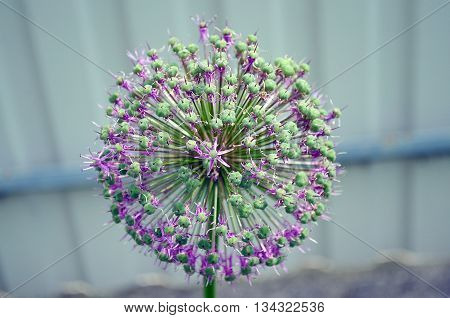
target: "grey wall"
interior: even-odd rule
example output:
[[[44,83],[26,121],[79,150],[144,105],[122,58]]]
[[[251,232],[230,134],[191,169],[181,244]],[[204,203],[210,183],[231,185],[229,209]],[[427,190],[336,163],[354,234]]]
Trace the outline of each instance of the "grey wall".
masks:
[[[408,249],[430,260],[449,259],[449,240],[450,210],[448,206],[450,171],[450,153],[416,158],[413,154],[430,149],[430,145],[447,149],[439,143],[450,136],[450,43],[447,36],[450,26],[450,9],[449,5],[322,89],[338,105],[347,106],[339,133],[342,138],[341,149],[349,151],[341,157],[348,167],[340,185],[343,195],[333,199],[331,205],[334,219],[381,250]],[[106,102],[106,91],[114,83],[109,76],[4,6],[0,5],[0,187],[5,193],[0,199],[0,289],[8,291],[102,229],[107,218],[104,214],[106,203],[80,172],[81,161],[79,154],[87,152],[95,137],[92,121],[103,123],[103,115],[97,105]],[[399,32],[442,4],[444,0],[422,1],[360,1],[356,0],[334,1],[168,1],[8,0],[8,4],[101,66],[114,72],[131,69],[125,51],[150,43],[155,48],[165,45],[169,32],[186,41],[196,41],[198,36],[190,17],[198,13],[207,16],[218,14],[217,25],[222,26],[227,21],[231,27],[245,35],[257,30],[268,60],[286,54],[311,60],[313,84],[322,84]],[[123,287],[134,280],[139,273],[163,272],[154,265],[153,259],[139,254],[128,245],[121,243],[122,229],[114,227],[16,292],[17,296],[50,295],[61,289],[66,281],[86,280],[99,289]],[[320,225],[313,235],[320,245],[309,244],[311,251],[305,255],[298,253],[288,261],[291,270],[318,255],[329,258],[335,266],[362,265],[373,263],[379,256],[330,222]],[[400,147],[418,136],[426,136],[425,141],[414,146],[407,158],[401,156],[391,160],[355,162],[353,155],[363,148],[372,154],[370,145],[387,149]],[[173,283],[184,284],[181,274],[174,275],[169,270]]]

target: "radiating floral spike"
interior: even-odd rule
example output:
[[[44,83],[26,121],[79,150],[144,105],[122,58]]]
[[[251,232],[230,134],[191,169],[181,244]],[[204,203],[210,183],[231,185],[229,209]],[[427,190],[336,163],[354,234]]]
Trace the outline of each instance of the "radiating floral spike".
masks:
[[[332,187],[338,168],[331,132],[339,125],[340,109],[325,110],[323,97],[313,92],[306,78],[311,66],[283,56],[270,63],[259,56],[259,42],[255,33],[241,39],[228,26],[217,34],[210,34],[209,22],[197,20],[201,44],[206,50],[200,54],[197,44],[185,44],[173,36],[168,43],[175,61],[164,61],[154,49],[128,53],[134,65],[131,73],[117,76],[117,88],[111,92],[106,113],[111,123],[100,128],[98,134],[104,145],[100,152],[88,156],[90,166],[98,171],[98,181],[102,184],[105,198],[111,201],[110,213],[113,222],[124,224],[127,235],[144,251],[155,255],[159,262],[181,267],[188,275],[202,275],[207,282],[219,279],[231,282],[241,276],[252,278],[262,267],[277,267],[284,261],[290,248],[301,248],[310,231],[310,225],[325,217],[325,203],[333,192]]]

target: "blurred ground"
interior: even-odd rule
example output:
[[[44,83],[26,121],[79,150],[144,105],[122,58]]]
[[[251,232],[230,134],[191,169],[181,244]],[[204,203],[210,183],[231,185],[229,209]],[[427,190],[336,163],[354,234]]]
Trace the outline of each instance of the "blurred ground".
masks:
[[[265,297],[269,298],[276,297],[285,298],[296,297],[302,298],[310,297],[443,297],[440,293],[403,269],[393,262],[385,262],[370,268],[354,271],[315,269],[311,268],[301,270],[296,273],[284,274],[273,279],[260,280],[256,279],[252,286],[243,281],[232,285],[224,284],[218,286],[217,297]],[[109,293],[100,293],[90,292],[85,287],[83,291],[74,289],[57,296],[68,297],[125,297],[148,298],[195,297],[202,297],[202,289],[196,286],[196,280],[192,280],[188,289],[162,287],[163,281],[156,281],[146,286],[140,286],[136,285]],[[448,295],[450,294],[450,262],[440,264],[416,265],[405,264],[409,269],[426,281]]]

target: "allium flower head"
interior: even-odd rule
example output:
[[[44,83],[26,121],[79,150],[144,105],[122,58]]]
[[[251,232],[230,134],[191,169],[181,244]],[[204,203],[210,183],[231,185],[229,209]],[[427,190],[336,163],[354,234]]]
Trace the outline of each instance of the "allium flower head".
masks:
[[[169,39],[168,46],[173,58],[169,61],[163,60],[159,50],[138,51],[128,54],[134,65],[131,73],[116,76],[117,87],[111,91],[106,112],[111,124],[100,127],[98,133],[104,147],[97,153],[88,155],[89,167],[98,170],[98,180],[103,186],[104,197],[111,201],[109,212],[113,222],[124,224],[127,236],[144,253],[155,254],[156,260],[165,266],[181,267],[187,275],[201,275],[207,280],[221,279],[230,282],[241,276],[252,278],[263,267],[279,267],[293,248],[300,249],[309,235],[311,224],[326,217],[326,202],[332,193],[332,184],[338,168],[331,132],[339,125],[340,109],[325,110],[325,97],[313,92],[306,78],[310,70],[308,63],[298,63],[288,57],[280,57],[269,63],[259,56],[259,44],[256,34],[241,37],[228,27],[217,34],[210,34],[209,22],[198,21],[200,44],[186,44],[174,37]]]

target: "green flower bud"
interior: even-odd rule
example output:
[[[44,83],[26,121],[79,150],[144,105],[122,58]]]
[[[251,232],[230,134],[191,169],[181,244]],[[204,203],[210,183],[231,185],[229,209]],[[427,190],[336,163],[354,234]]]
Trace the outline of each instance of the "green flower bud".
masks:
[[[249,266],[245,266],[247,267],[241,267],[241,274],[245,276],[248,275],[250,275],[252,272],[252,268]]]
[[[185,91],[183,92],[188,92],[192,91],[194,87],[192,83],[190,82],[186,82],[182,84],[181,85],[181,90]]]
[[[303,72],[308,73],[309,73],[310,69],[310,68],[309,64],[305,63],[301,63],[300,66],[300,68]]]
[[[282,87],[279,91],[278,96],[281,100],[287,100],[290,96],[290,91],[287,90],[283,88]]]
[[[253,267],[260,264],[260,259],[258,257],[254,256],[253,257],[249,257],[248,261],[248,265]]]
[[[120,133],[127,134],[129,131],[129,124],[127,122],[123,122],[119,124],[118,130]]]
[[[302,79],[297,79],[295,83],[295,87],[298,91],[304,95],[308,95],[311,91],[311,88],[309,84],[306,80]]]
[[[186,144],[186,148],[190,151],[193,151],[194,149],[197,145],[196,141],[194,140],[188,140]]]
[[[109,106],[108,106],[105,111],[107,116],[111,116],[113,115],[113,111],[114,111],[113,107]]]
[[[242,122],[242,125],[247,128],[250,129],[252,129],[256,124],[255,120],[251,117],[245,117]]]
[[[133,73],[138,74],[140,74],[143,70],[143,66],[140,64],[136,64],[133,69]]]
[[[303,224],[306,224],[310,222],[311,218],[311,214],[309,212],[305,212],[305,214],[304,212],[300,218],[300,222]]]
[[[238,53],[242,53],[246,51],[247,49],[247,44],[241,41],[240,41],[236,43],[235,48]]]
[[[232,194],[229,200],[232,206],[237,207],[243,204],[244,201],[243,200],[242,196],[239,194]]]
[[[135,220],[134,219],[131,215],[126,215],[125,219],[125,223],[126,222],[128,226],[133,226],[135,224]]]
[[[168,145],[169,140],[170,138],[169,134],[166,132],[159,132],[157,138],[158,143],[161,145]]]
[[[116,152],[119,153],[122,151],[123,151],[123,146],[120,144],[116,144],[115,147]]]
[[[313,190],[309,189],[305,192],[305,197],[307,202],[311,204],[314,204],[316,200],[316,194]]]
[[[152,193],[147,192],[143,191],[145,192],[142,192],[139,199],[139,203],[144,206],[146,204],[150,202],[153,198],[154,197],[150,194]]]
[[[277,265],[278,261],[277,263],[277,258],[272,257],[268,259],[267,259],[265,264],[270,267],[273,266]]]
[[[177,43],[172,46],[172,51],[177,54],[179,54],[177,53],[185,49],[184,45],[181,43]]]
[[[179,43],[179,42],[178,38],[174,37],[170,37],[172,38],[169,38],[168,43],[172,48],[175,44]]]
[[[256,147],[256,141],[254,137],[252,136],[246,136],[248,137],[244,138],[244,144],[247,148],[251,148],[251,149]]]
[[[335,117],[337,118],[341,117],[342,113],[340,109],[338,108],[334,108],[332,111]]]
[[[179,168],[178,173],[178,177],[184,182],[186,182],[192,174],[192,171],[188,168],[184,166],[183,166]]]
[[[133,199],[137,199],[139,196],[141,192],[140,188],[138,188],[135,184],[131,184],[129,187],[128,192]]]
[[[265,239],[267,238],[271,231],[269,227],[270,226],[264,225],[258,229],[257,236],[260,239]]]
[[[216,42],[220,40],[220,37],[216,34],[214,34],[210,36],[209,39],[210,43],[214,45]]]
[[[324,121],[322,119],[316,118],[311,123],[311,131],[316,132],[317,132],[323,129],[325,125]]]
[[[204,275],[207,277],[211,277],[215,275],[215,268],[213,267],[208,267],[204,269]]]
[[[224,280],[227,282],[231,282],[235,280],[236,279],[236,275],[232,274],[228,274],[230,275],[225,275]]]
[[[186,213],[186,209],[183,203],[179,202],[176,202],[173,207],[173,211],[176,216],[181,216],[185,214]]]
[[[219,129],[223,127],[223,123],[221,119],[217,118],[213,118],[215,119],[212,119],[210,123],[212,128],[217,129]]]
[[[149,138],[145,136],[140,136],[139,139],[139,148],[142,150],[146,150],[148,148]]]
[[[141,172],[140,164],[137,162],[133,162],[132,164],[131,162],[130,169],[128,171],[128,175],[134,178],[137,178]]]
[[[254,238],[254,234],[252,232],[245,230],[244,230],[242,234],[242,241],[247,243],[253,240]]]
[[[180,227],[184,228],[188,228],[191,224],[191,223],[188,217],[184,216],[180,216],[177,223]]]
[[[205,213],[202,212],[197,215],[197,220],[198,222],[203,223],[207,221],[208,219],[208,218]]]
[[[250,34],[249,36],[248,34],[247,41],[249,43],[256,43],[257,41],[257,36],[254,34]]]
[[[320,117],[320,111],[318,109],[311,107],[307,107],[305,115],[307,119],[312,120],[313,120]]]
[[[178,253],[176,256],[176,258],[179,262],[184,264],[188,262],[188,257],[186,253]]]
[[[300,171],[302,172],[297,173],[295,177],[295,184],[299,187],[303,187],[309,184],[309,180],[308,176],[306,172]]]
[[[284,126],[285,129],[291,133],[291,135],[295,135],[298,131],[298,128],[296,123],[292,121],[288,121]]]
[[[178,67],[174,65],[172,66],[170,66],[167,70],[167,75],[170,77],[175,77],[178,73]]]
[[[168,235],[173,235],[175,233],[175,229],[174,226],[168,225],[169,226],[165,226],[164,229],[164,233]]]
[[[293,197],[286,197],[285,199],[284,197],[283,203],[285,206],[285,212],[289,214],[292,214],[296,209],[297,211],[297,206]]]
[[[207,85],[209,86],[205,86],[205,94],[210,95],[215,93],[216,91],[216,86],[212,84]]]
[[[276,82],[274,80],[270,79],[266,79],[264,82],[264,90],[267,92],[271,92],[275,90],[276,86]]]
[[[138,126],[141,131],[144,131],[148,129],[150,124],[150,123],[148,118],[143,118],[139,120]]]
[[[257,199],[253,202],[253,207],[256,209],[264,210],[268,205],[267,201],[263,198],[265,197],[261,197]]]
[[[197,52],[199,48],[197,47],[199,46],[193,43],[192,43],[187,46],[187,50],[192,54],[193,54]]]
[[[277,239],[277,245],[280,249],[281,248],[285,247],[288,243],[287,239],[285,237],[281,237]]]
[[[254,254],[254,249],[252,245],[247,245],[242,248],[241,252],[243,256],[250,256]]]
[[[243,82],[247,85],[249,85],[251,83],[255,82],[255,77],[254,75],[250,73],[247,73],[242,76],[242,78]]]
[[[227,66],[228,64],[228,60],[226,59],[224,59],[220,58],[222,59],[217,59],[216,62],[217,66],[223,68]]]
[[[238,207],[238,213],[240,218],[248,218],[253,212],[253,207],[251,204],[247,203],[248,204],[243,204],[239,206]]]
[[[159,104],[158,105],[156,109],[156,115],[160,117],[166,118],[170,115],[171,111],[171,109],[170,104],[166,103],[167,102],[163,102]]]
[[[265,119],[264,120],[267,125],[269,125],[274,124],[272,123],[276,120],[276,116],[272,114],[268,114],[270,115],[265,116]]]
[[[240,185],[240,184],[242,180],[242,176],[239,172],[235,171],[237,172],[231,172],[228,176],[230,182],[237,186]]]
[[[336,153],[333,149],[329,149],[326,153],[326,158],[332,162],[334,162],[336,159]]]
[[[196,113],[194,112],[188,112],[190,113],[186,114],[186,118],[185,116],[187,122],[192,123],[196,123],[198,119],[198,117]]]
[[[292,138],[292,134],[287,129],[283,129],[279,134],[278,132],[278,140],[283,143],[289,143]]]
[[[260,89],[259,85],[256,83],[250,83],[247,88],[248,88],[248,89],[251,94],[255,94],[259,93]]]
[[[279,163],[278,156],[276,153],[272,153],[267,156],[267,161],[268,159],[269,164],[273,165],[277,165]]]
[[[153,242],[153,240],[151,236],[147,234],[144,234],[143,239],[144,243],[148,245],[151,245]]]
[[[225,225],[220,225],[215,228],[216,232],[217,235],[221,236],[225,236],[228,232],[227,226]]]
[[[217,41],[214,44],[217,49],[223,49],[227,46],[227,42],[225,40],[221,39]]]
[[[200,186],[201,182],[201,181],[195,178],[190,178],[186,183],[186,190],[188,193],[192,193],[196,188]]]
[[[217,264],[219,260],[219,255],[216,253],[212,253],[207,256],[207,260],[209,264]]]
[[[291,147],[292,146],[288,143],[284,142],[280,144],[280,147],[281,153],[283,156],[287,156],[289,154]]]
[[[154,69],[158,69],[162,68],[163,64],[164,64],[162,60],[158,59],[151,62],[151,67]]]
[[[149,203],[148,203],[144,205],[144,212],[149,215],[153,214],[156,210],[156,208],[153,204]]]
[[[234,111],[236,107],[236,105],[234,101],[226,101],[223,105],[225,109],[232,110]]]
[[[261,69],[264,73],[269,74],[273,73],[274,71],[274,69],[272,65],[268,63],[264,63],[261,67]]]
[[[220,117],[220,118],[223,122],[224,123],[234,123],[236,119],[235,113],[233,110],[227,109],[225,109],[221,112]]]
[[[318,203],[316,206],[315,211],[314,209],[315,214],[319,216],[322,215],[325,210],[325,206],[321,203]]]
[[[287,77],[293,76],[295,74],[295,70],[290,63],[286,62],[285,62],[281,64],[280,63],[280,68],[283,73],[284,76]]]
[[[175,236],[175,240],[177,244],[184,245],[186,245],[188,241],[188,236],[183,234],[176,234]]]
[[[116,204],[112,204],[110,208],[111,214],[114,215],[119,215],[119,209],[117,205]]]
[[[237,84],[238,80],[236,75],[234,74],[229,74],[225,76],[225,80],[229,85],[233,85]]]
[[[320,106],[320,99],[319,99],[315,97],[311,97],[311,102],[314,107],[316,107]]]
[[[186,274],[191,275],[194,273],[195,273],[195,268],[193,266],[186,264],[183,267],[183,268]]]
[[[282,188],[278,188],[276,191],[276,198],[278,199],[282,199],[286,194],[286,190]]]
[[[238,238],[236,236],[232,236],[228,238],[227,239],[227,245],[231,247],[232,247],[236,246],[238,242]]]
[[[235,91],[234,87],[229,85],[222,87],[222,94],[226,97],[228,97],[232,95]]]
[[[170,258],[169,255],[163,252],[160,252],[158,255],[158,259],[162,262],[170,262]]]
[[[210,250],[212,248],[212,244],[210,240],[204,238],[199,240],[197,246],[201,249],[206,250]]]
[[[302,240],[306,239],[309,235],[309,229],[307,228],[303,228],[305,229],[302,229],[300,236],[300,237]]]
[[[187,111],[191,108],[191,104],[190,102],[187,98],[183,98],[179,100],[177,104],[178,108],[179,108],[183,111]]]

